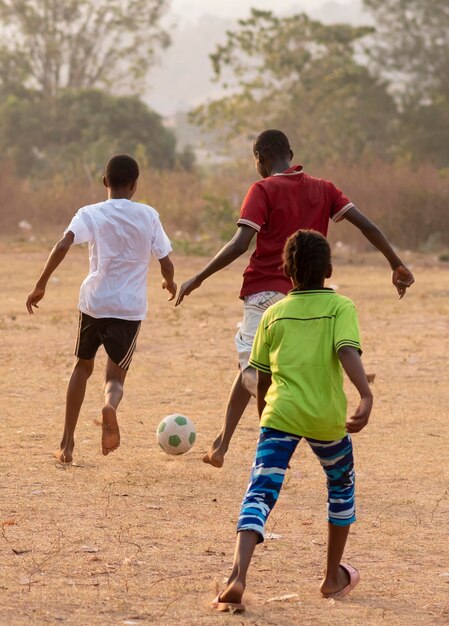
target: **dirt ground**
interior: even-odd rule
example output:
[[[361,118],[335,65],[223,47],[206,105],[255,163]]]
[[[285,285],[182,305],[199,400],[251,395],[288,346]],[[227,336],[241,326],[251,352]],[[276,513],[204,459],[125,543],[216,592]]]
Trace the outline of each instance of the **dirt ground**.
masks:
[[[65,391],[73,363],[78,288],[88,265],[86,249],[74,249],[54,277],[37,315],[28,316],[24,304],[48,251],[34,244],[0,243],[1,406],[0,411],[0,624],[5,626],[61,624],[87,626],[122,624],[205,625],[226,624],[250,626],[276,625],[449,624],[449,442],[448,405],[449,267],[421,258],[413,261],[417,282],[403,302],[396,299],[387,268],[375,254],[362,267],[337,260],[331,284],[356,301],[360,316],[366,371],[374,374],[375,407],[370,425],[355,438],[358,521],[350,536],[345,559],[359,568],[363,579],[355,591],[340,603],[320,598],[318,587],[324,563],[326,534],[325,487],[321,469],[306,446],[301,445],[293,460],[281,497],[267,525],[273,536],[257,549],[248,580],[246,615],[213,614],[208,605],[231,568],[239,507],[247,482],[257,437],[257,417],[254,403],[248,408],[222,471],[203,464],[200,458],[218,431],[236,365],[233,338],[241,310],[238,292],[243,264],[237,264],[208,281],[178,309],[167,303],[153,267],[150,278],[150,317],[143,325],[120,412],[122,446],[106,459],[100,452],[99,414],[105,353],[100,352],[78,425],[74,466],[61,470],[51,457],[61,437]],[[163,415],[181,411],[195,421],[198,435],[194,448],[182,457],[169,457],[158,449],[154,432]],[[203,264],[205,259],[177,258],[179,283]],[[350,407],[356,407],[356,394],[348,388]]]

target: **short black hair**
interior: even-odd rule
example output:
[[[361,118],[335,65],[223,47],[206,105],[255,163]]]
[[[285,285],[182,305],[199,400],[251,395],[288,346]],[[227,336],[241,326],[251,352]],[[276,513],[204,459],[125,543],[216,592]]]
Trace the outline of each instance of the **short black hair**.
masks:
[[[106,165],[105,174],[108,186],[115,188],[122,188],[134,183],[139,178],[139,166],[135,159],[126,154],[117,154],[110,159]]]
[[[253,146],[253,150],[254,154],[258,153],[263,156],[274,158],[290,158],[291,149],[288,138],[281,130],[270,129],[262,132],[255,140]]]
[[[312,285],[319,283],[324,280],[331,261],[331,253],[329,244],[326,238],[320,233],[314,230],[299,230],[290,236],[285,245],[283,258],[284,264],[284,273],[288,276],[294,278],[296,282],[302,289],[306,289]]]

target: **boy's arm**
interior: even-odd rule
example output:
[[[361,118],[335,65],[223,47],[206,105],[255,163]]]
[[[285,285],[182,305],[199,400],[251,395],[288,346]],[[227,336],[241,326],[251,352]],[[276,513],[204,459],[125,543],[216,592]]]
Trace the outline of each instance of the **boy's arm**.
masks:
[[[268,390],[271,384],[272,380],[271,373],[270,374],[257,370],[257,392],[256,394],[257,408],[259,416],[259,420],[261,419],[262,413],[266,405],[265,397]]]
[[[373,401],[373,396],[370,389],[359,353],[357,349],[349,346],[344,346],[338,350],[338,357],[347,375],[360,394],[360,403],[355,413],[346,422],[346,429],[348,433],[356,433],[363,429],[367,424],[371,412]]]
[[[251,241],[257,231],[252,227],[245,225],[240,225],[234,236],[200,272],[196,275],[182,284],[179,293],[175,306],[178,306],[183,301],[184,297],[188,295],[193,291],[201,286],[202,282],[208,277],[232,263],[236,259],[248,250]]]
[[[170,294],[168,301],[170,301],[174,299],[176,295],[177,287],[176,283],[174,281],[174,266],[168,254],[166,257],[159,259],[161,273],[163,278],[162,284],[162,288],[167,290]]]
[[[30,314],[34,314],[33,307],[38,308],[38,303],[44,296],[47,283],[51,275],[64,259],[74,240],[74,234],[70,231],[68,231],[61,240],[56,243],[47,260],[43,270],[33,290],[29,295],[26,303],[27,309]]]
[[[342,216],[359,229],[362,233],[385,257],[389,263],[392,270],[393,270],[392,281],[398,292],[400,299],[404,296],[407,288],[411,286],[414,282],[414,278],[412,272],[402,263],[401,259],[397,256],[392,247],[380,229],[355,207],[351,207]]]

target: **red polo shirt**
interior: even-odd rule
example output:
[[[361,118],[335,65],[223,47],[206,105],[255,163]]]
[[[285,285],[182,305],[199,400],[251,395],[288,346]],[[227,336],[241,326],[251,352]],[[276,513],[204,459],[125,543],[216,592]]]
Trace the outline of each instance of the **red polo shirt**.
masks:
[[[302,166],[293,166],[284,172],[262,179],[251,186],[245,198],[240,212],[239,225],[249,225],[257,231],[256,248],[243,275],[243,281],[240,297],[267,290],[287,293],[291,288],[291,281],[284,276],[282,268],[282,254],[285,243],[289,236],[299,229],[313,229],[327,236],[329,218],[336,222],[340,220],[348,209],[355,205],[330,181],[313,177],[303,172]]]

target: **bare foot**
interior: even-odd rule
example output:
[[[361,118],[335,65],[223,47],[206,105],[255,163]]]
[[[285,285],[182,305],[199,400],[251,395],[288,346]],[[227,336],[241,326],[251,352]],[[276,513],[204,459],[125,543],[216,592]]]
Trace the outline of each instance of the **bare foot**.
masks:
[[[55,451],[53,456],[61,463],[69,464],[72,463],[73,459],[73,449],[64,448],[66,449],[64,449],[60,448],[59,450]]]
[[[218,595],[212,604],[217,609],[220,611],[225,611],[231,609],[239,611],[244,611],[245,609],[242,603],[243,594],[245,590],[245,585],[241,582],[237,580],[230,580],[225,590]],[[232,606],[227,607],[228,604]]]
[[[224,463],[224,459],[225,455],[219,450],[211,448],[207,453],[203,455],[202,459],[204,463],[207,463],[217,468],[221,468]]]
[[[350,582],[350,578],[348,572],[344,568],[340,566],[339,569],[337,579],[325,579],[321,584],[320,589],[322,596],[327,596],[336,594],[344,589]]]
[[[116,409],[111,405],[105,405],[102,410],[102,452],[105,456],[117,449],[120,444],[120,433],[116,415]]]

